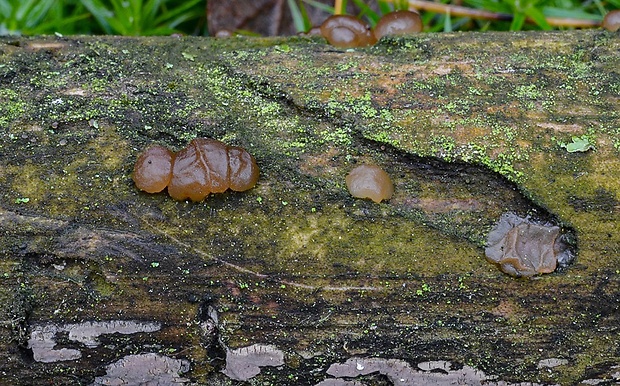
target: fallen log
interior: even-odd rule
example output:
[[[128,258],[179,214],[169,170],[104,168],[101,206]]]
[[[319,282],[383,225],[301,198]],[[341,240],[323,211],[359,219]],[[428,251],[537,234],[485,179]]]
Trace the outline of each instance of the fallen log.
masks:
[[[375,384],[416,384],[433,382],[573,384],[618,379],[620,276],[620,179],[620,40],[617,34],[593,31],[462,34],[422,34],[405,38],[387,38],[370,48],[343,51],[314,38],[194,38],[48,37],[0,39],[0,187],[0,268],[0,372],[3,384],[109,384],[114,378],[136,383],[146,377],[162,384],[297,384],[320,385]],[[194,137],[208,137],[248,149],[261,169],[258,185],[250,191],[214,194],[201,202],[173,201],[166,193],[148,194],[137,190],[131,179],[133,164],[141,150],[153,142],[179,151]],[[486,237],[506,212],[556,227],[575,259],[552,273],[524,279],[508,276],[485,258]],[[362,162],[380,165],[393,179],[395,191],[391,199],[380,203],[352,198],[345,189],[345,175]]]

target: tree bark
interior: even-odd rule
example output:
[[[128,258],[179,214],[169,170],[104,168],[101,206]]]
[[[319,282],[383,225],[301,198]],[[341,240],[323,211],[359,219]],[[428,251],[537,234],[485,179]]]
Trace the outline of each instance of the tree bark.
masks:
[[[0,39],[0,230],[0,375],[0,384],[104,384],[117,377],[133,383],[147,372],[161,384],[236,384],[243,381],[279,385],[351,384],[352,377],[361,384],[416,384],[448,381],[575,384],[585,380],[617,379],[620,362],[620,206],[617,197],[620,192],[620,40],[617,34],[593,31],[462,34],[429,34],[385,39],[372,48],[339,50],[319,39],[54,37]],[[262,175],[252,191],[216,193],[199,203],[173,201],[166,193],[150,194],[138,191],[131,180],[132,167],[141,149],[154,142],[178,151],[194,137],[212,137],[247,149],[257,159]],[[486,236],[506,212],[560,228],[563,240],[577,258],[565,268],[529,279],[507,276],[485,258]],[[376,163],[390,174],[395,186],[394,197],[379,204],[349,196],[343,177],[360,163]]]

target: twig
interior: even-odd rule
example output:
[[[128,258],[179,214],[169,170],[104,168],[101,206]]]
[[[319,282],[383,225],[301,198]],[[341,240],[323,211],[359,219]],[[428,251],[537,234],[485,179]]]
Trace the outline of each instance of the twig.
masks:
[[[334,13],[335,15],[339,15],[343,13],[343,0],[335,0],[334,5]]]
[[[418,9],[438,13],[448,14],[452,16],[461,16],[477,19],[503,21],[512,21],[513,15],[509,14],[493,12],[455,5],[438,3],[437,2],[422,0],[408,0],[409,6]],[[547,17],[546,20],[549,25],[559,27],[587,28],[590,27],[599,27],[601,22],[597,20],[584,19],[566,18]],[[533,19],[527,18],[526,21],[530,23],[535,23]],[[396,0],[385,0],[389,2],[393,2]]]

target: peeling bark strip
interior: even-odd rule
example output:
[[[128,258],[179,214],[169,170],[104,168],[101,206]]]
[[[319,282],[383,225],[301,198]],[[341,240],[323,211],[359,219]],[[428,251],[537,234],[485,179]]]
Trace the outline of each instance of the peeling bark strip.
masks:
[[[498,383],[578,384],[616,380],[620,358],[620,213],[618,202],[620,195],[620,37],[600,30],[543,33],[423,34],[407,38],[386,38],[368,49],[340,50],[309,38],[242,39],[78,37],[0,38],[0,384],[100,384],[146,378],[154,384],[231,384],[233,378],[277,385],[373,384],[377,382],[462,377]],[[248,149],[262,170],[259,182],[251,191],[219,194],[200,203],[172,201],[166,193],[148,194],[136,190],[130,174],[141,149],[152,143],[179,150],[195,137],[211,138]],[[485,259],[486,238],[503,216],[525,218],[549,228],[577,256],[569,266],[534,279],[508,277]],[[380,165],[392,179],[395,193],[381,204],[349,196],[344,176],[359,164]],[[515,224],[508,241],[540,228]],[[43,351],[55,355],[53,362],[41,361]],[[513,243],[515,256],[538,248],[522,249]],[[76,338],[75,328],[96,331]],[[117,322],[137,324],[118,329]]]
[[[143,332],[152,332],[160,330],[161,326],[157,323],[144,323],[120,320],[105,322],[88,322],[77,324],[58,325],[50,324],[35,326],[31,326],[31,335],[28,341],[28,347],[33,353],[33,357],[35,361],[48,363],[62,361],[79,359],[82,355],[81,351],[77,349],[63,348],[58,350],[53,348],[57,345],[56,338],[56,334],[68,333],[68,340],[82,344],[89,348],[93,348],[99,346],[99,336],[106,334],[119,334],[128,335]]]

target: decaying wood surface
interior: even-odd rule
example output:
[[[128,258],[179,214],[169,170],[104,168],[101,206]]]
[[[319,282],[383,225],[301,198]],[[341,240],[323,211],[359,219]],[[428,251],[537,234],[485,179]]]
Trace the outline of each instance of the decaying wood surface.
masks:
[[[0,268],[0,385],[110,384],[116,377],[134,385],[147,378],[163,384],[272,384],[276,385],[445,384],[457,380],[466,384],[618,382],[620,367],[620,178],[620,37],[602,30],[546,33],[424,34],[408,38],[384,40],[372,48],[344,51],[310,39],[242,39],[78,37],[4,38],[0,41]],[[246,192],[214,195],[199,203],[173,201],[164,193],[150,195],[137,191],[130,179],[134,161],[143,147],[156,142],[177,150],[199,135],[247,148],[262,167],[258,187]],[[531,279],[517,279],[502,273],[483,256],[486,235],[506,212],[558,225],[577,257],[569,267]],[[394,178],[395,195],[381,204],[349,197],[343,180],[348,171],[359,163],[379,164]]]

